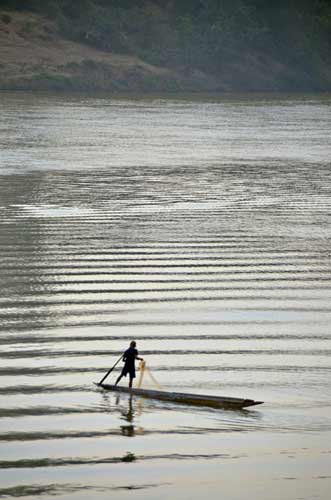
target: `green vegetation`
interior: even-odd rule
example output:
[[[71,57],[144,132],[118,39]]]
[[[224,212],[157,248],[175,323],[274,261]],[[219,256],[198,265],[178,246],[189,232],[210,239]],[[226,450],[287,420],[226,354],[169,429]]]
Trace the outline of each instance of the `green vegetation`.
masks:
[[[9,14],[5,14],[1,16],[1,20],[6,24],[9,24],[11,21],[11,16],[7,15]]]
[[[60,32],[65,36],[104,51],[122,54],[135,55],[150,63],[170,68],[187,75],[194,69],[217,77],[232,73],[243,85],[246,77],[248,89],[254,87],[254,72],[252,68],[264,67],[266,58],[274,64],[274,69],[279,66],[279,77],[275,84],[277,88],[296,89],[312,88],[316,90],[330,88],[331,76],[331,4],[329,0],[279,0],[273,3],[262,0],[115,0],[16,0],[3,0],[2,5],[8,9],[32,11],[46,16],[55,21]],[[291,69],[284,72],[284,66]]]

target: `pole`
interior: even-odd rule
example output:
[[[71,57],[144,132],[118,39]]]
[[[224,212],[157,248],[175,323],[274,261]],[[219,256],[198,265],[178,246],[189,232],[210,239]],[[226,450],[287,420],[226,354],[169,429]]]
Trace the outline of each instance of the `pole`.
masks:
[[[98,384],[98,385],[102,385],[102,384],[104,381],[117,365],[121,360],[123,357],[123,355],[121,355],[121,356],[112,367],[106,374]]]

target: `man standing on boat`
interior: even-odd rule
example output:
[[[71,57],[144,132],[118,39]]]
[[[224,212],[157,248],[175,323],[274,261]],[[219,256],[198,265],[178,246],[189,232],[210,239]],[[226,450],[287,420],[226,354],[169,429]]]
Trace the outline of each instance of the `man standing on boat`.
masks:
[[[124,353],[122,358],[125,364],[120,375],[116,381],[115,385],[117,385],[123,376],[129,375],[129,388],[132,388],[133,379],[136,377],[135,370],[135,359],[143,361],[144,358],[138,357],[138,351],[136,348],[136,342],[131,340],[130,346]]]

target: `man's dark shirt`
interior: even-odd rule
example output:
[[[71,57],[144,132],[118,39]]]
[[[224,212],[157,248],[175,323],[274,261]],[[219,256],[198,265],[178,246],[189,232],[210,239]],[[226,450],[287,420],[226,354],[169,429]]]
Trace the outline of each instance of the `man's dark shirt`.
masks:
[[[129,347],[125,352],[123,356],[123,360],[125,363],[122,371],[122,375],[125,376],[129,373],[129,374],[131,378],[135,378],[135,360],[138,355],[138,350],[132,347]]]
[[[123,358],[123,359],[125,363],[125,367],[128,368],[134,367],[135,363],[135,360],[138,355],[138,350],[132,347],[129,347],[125,352]]]

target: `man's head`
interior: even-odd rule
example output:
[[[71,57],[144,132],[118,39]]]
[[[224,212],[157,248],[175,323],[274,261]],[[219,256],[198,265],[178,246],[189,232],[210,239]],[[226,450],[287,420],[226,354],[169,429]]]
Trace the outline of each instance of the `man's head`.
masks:
[[[131,341],[130,343],[130,347],[135,348],[136,346],[136,342],[135,341]]]

